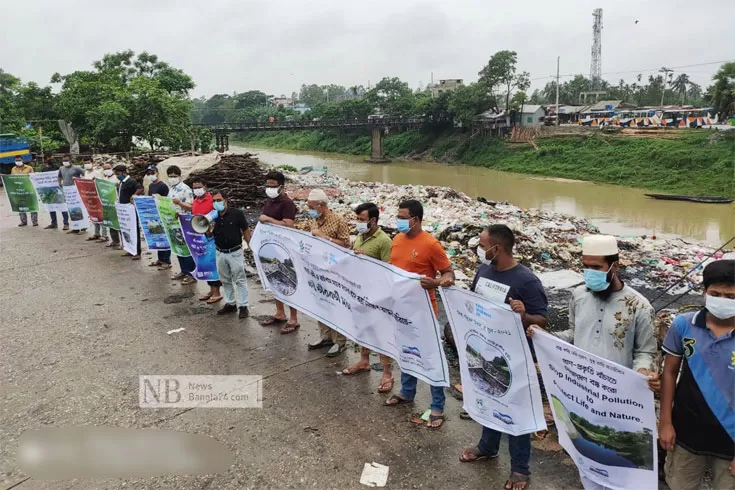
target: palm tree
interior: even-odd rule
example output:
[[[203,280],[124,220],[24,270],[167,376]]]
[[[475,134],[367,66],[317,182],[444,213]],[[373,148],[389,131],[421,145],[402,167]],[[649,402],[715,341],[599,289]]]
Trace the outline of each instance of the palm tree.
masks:
[[[691,82],[687,74],[682,73],[674,80],[672,84],[672,88],[678,92],[682,99],[682,104],[686,103],[687,89]]]

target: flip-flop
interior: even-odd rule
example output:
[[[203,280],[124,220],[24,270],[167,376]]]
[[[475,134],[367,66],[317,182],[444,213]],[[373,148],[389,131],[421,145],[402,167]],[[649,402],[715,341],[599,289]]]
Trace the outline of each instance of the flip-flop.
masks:
[[[260,325],[263,326],[273,326],[288,322],[286,318],[282,319],[275,318],[274,316],[270,316],[260,321]]]
[[[394,384],[394,379],[392,378],[387,382],[383,383],[381,380],[381,384],[379,386],[377,391],[380,393],[386,393],[392,391]]]
[[[158,267],[162,265],[163,263],[159,261],[154,261],[156,262],[149,263],[148,266],[151,267]]]
[[[207,304],[213,304],[218,302],[222,300],[223,297],[221,296],[216,296],[212,297],[207,300],[206,301]]]
[[[464,448],[460,454],[459,458],[460,462],[466,463],[470,463],[480,461],[486,459],[493,459],[498,457],[498,454],[493,455],[488,455],[481,452],[477,446],[470,448]],[[468,459],[464,457],[464,452],[469,452],[476,457],[473,459]]]
[[[461,411],[459,415],[460,419],[465,420],[471,420],[471,418],[467,411]]]
[[[359,368],[351,370],[349,367],[342,370],[342,374],[345,375],[352,376],[350,375],[355,375],[361,373],[368,372],[372,371],[370,367],[364,368]]]
[[[430,414],[429,416],[429,420],[426,425],[427,429],[435,431],[441,429],[446,419],[444,415],[438,415]],[[437,426],[433,426],[432,423],[438,420],[439,420],[443,421]]]
[[[131,257],[132,260],[141,260],[141,256],[140,255],[136,255]]]
[[[415,401],[402,398],[397,395],[393,395],[384,402],[384,406],[393,407],[404,405],[413,404]]]
[[[287,324],[283,326],[280,332],[281,335],[284,335],[296,332],[300,327],[300,323],[293,324],[287,323]]]
[[[212,296],[211,292],[210,294],[206,294],[199,297],[198,300],[201,301],[205,301],[209,300]]]
[[[87,237],[86,241],[94,241],[99,239],[101,237],[95,236],[93,236],[88,238]]]

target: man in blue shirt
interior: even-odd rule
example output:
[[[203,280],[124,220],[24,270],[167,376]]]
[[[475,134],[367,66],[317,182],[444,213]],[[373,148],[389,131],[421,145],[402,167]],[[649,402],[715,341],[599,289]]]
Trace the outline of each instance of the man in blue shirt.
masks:
[[[663,349],[666,354],[662,384],[659,439],[663,448],[669,451],[665,464],[666,481],[672,490],[695,490],[699,488],[707,466],[712,468],[712,487],[718,489],[735,489],[735,260],[720,260],[709,264],[702,273],[706,297],[705,308],[699,311],[682,314],[676,317],[663,343]]]
[[[531,270],[516,261],[513,255],[515,240],[512,230],[505,225],[490,225],[480,236],[480,244],[477,251],[482,263],[472,283],[472,290],[496,302],[508,303],[514,312],[519,313],[525,329],[534,324],[545,327],[548,322],[548,301],[541,283]],[[523,490],[528,486],[530,473],[529,466],[531,446],[530,434],[515,436],[508,434],[511,459],[511,474],[505,485],[506,490]],[[463,449],[459,460],[463,462],[472,462],[487,458],[492,459],[497,457],[502,433],[484,426],[481,439],[477,446]]]

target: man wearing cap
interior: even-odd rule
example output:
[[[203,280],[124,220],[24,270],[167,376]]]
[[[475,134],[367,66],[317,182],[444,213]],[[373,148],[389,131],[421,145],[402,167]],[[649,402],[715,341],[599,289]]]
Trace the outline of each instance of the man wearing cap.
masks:
[[[574,290],[569,305],[569,328],[554,335],[586,351],[647,375],[649,387],[652,391],[658,391],[660,383],[658,372],[652,370],[657,347],[653,329],[654,311],[648,300],[621,280],[618,273],[619,265],[619,252],[616,237],[604,235],[588,235],[583,238],[583,269],[585,283]],[[582,476],[583,485],[586,489],[603,488]],[[537,325],[532,325],[528,330],[529,336]]]
[[[337,246],[348,248],[350,227],[344,219],[330,210],[328,206],[328,197],[323,189],[316,188],[311,190],[307,202],[309,215],[313,219],[310,224],[311,231],[314,236],[325,240]],[[307,349],[311,350],[330,347],[327,356],[332,357],[340,355],[344,350],[347,338],[318,321],[320,332],[320,340],[309,344]]]
[[[33,167],[24,163],[21,155],[16,155],[14,161],[15,165],[11,170],[11,175],[25,175],[34,173]],[[28,223],[27,212],[19,212],[20,224],[17,226],[22,227],[27,226]],[[38,212],[34,211],[30,213],[33,226],[38,226]]]
[[[146,169],[145,179],[148,185],[148,196],[168,196],[169,190],[168,186],[159,179],[157,166],[151,164]],[[150,267],[158,267],[159,271],[167,270],[171,268],[171,249],[167,250],[157,250],[157,260],[149,264]]]

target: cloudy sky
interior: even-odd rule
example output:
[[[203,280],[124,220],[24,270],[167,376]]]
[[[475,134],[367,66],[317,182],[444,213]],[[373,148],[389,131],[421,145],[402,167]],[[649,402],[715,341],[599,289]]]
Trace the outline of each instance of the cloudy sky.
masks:
[[[105,53],[129,49],[139,52],[146,50],[190,74],[196,82],[195,96],[259,89],[276,94],[289,94],[303,83],[366,85],[386,76],[398,76],[414,88],[435,78],[462,78],[472,82],[492,53],[507,48],[518,52],[519,67],[530,72],[534,88],[540,88],[556,70],[556,57],[561,55],[561,74],[589,73],[593,7],[604,8],[602,77],[615,82],[621,78],[632,81],[639,70],[649,72],[662,66],[679,67],[735,59],[735,0],[530,0],[510,2],[487,0],[350,0],[4,0],[1,19],[0,68],[20,78],[46,84],[54,72],[66,73],[86,69]],[[706,87],[718,67],[717,63],[676,69],[688,73],[693,80]]]

